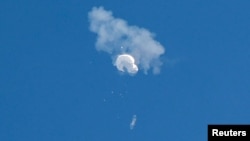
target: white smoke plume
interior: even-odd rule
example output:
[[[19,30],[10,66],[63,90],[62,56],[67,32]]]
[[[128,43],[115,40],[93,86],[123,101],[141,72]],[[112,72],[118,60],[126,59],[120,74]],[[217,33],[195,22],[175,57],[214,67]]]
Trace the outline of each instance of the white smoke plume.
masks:
[[[157,41],[153,39],[153,34],[146,29],[135,26],[128,25],[126,21],[122,19],[113,17],[112,12],[106,10],[102,7],[94,7],[88,14],[89,19],[90,23],[90,30],[97,34],[97,38],[96,47],[98,51],[104,51],[112,55],[114,64],[119,71],[125,71],[129,73],[137,73],[138,70],[141,69],[146,73],[147,73],[149,69],[153,69],[153,73],[159,73],[161,64],[162,64],[160,60],[160,56],[164,54],[164,47]],[[123,55],[126,54],[126,56]]]

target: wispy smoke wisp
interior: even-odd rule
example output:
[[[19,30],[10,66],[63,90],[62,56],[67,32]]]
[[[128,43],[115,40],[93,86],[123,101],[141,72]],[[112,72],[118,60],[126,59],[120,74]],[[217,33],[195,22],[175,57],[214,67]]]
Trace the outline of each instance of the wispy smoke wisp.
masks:
[[[164,47],[157,41],[153,39],[153,34],[146,29],[135,26],[128,25],[126,21],[122,19],[113,17],[112,12],[106,10],[102,7],[95,7],[88,13],[90,24],[90,30],[97,34],[96,47],[98,51],[104,51],[112,55],[112,57],[116,60],[120,54],[128,54],[135,59],[135,65],[140,69],[144,70],[145,73],[152,68],[154,73],[159,73],[160,67],[162,64],[160,60],[160,56],[164,54]],[[115,66],[118,66],[114,63],[117,61],[113,61]]]

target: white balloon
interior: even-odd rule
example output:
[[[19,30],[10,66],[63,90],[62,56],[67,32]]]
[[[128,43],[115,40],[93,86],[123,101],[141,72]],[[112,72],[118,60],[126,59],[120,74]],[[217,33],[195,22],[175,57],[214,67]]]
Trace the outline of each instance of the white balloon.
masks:
[[[118,55],[117,59],[116,57],[115,65],[119,71],[125,72],[126,70],[129,73],[134,74],[138,72],[138,68],[136,64],[135,63],[135,59],[133,58],[134,57],[128,54],[120,54],[122,55]]]

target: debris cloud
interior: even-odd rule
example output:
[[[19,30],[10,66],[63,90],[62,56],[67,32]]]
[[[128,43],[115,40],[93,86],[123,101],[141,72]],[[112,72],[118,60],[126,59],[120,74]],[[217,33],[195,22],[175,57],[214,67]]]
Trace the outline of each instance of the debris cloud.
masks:
[[[91,31],[97,34],[96,49],[99,51],[104,51],[110,54],[113,59],[114,66],[116,66],[119,71],[125,71],[129,73],[135,73],[139,70],[143,70],[146,75],[151,68],[155,74],[160,72],[160,67],[162,64],[160,60],[160,56],[164,54],[165,51],[163,46],[159,42],[154,39],[154,34],[150,32],[150,31],[146,29],[141,27],[128,25],[126,21],[122,19],[114,17],[111,11],[107,11],[102,7],[94,7],[88,14],[89,19],[90,23],[90,31]],[[134,62],[135,63],[131,63],[132,59],[129,58],[133,58]],[[126,53],[126,57],[122,56]],[[120,54],[122,57],[120,58]]]

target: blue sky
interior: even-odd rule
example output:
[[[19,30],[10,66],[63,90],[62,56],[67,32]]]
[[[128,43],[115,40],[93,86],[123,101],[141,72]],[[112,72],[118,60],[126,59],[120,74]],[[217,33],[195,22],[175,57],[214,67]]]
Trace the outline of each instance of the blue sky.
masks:
[[[28,0],[24,1],[12,0],[1,0],[0,5],[0,141],[118,141],[154,141],[206,140],[207,124],[213,123],[218,124],[250,124],[250,118],[250,12],[249,8],[250,2],[246,0],[236,1],[229,0],[225,1],[219,0],[205,1],[189,0],[167,1],[163,0],[149,1],[136,0],[132,1],[117,1],[111,0],[99,1],[69,0],[53,1],[40,1]],[[160,74],[156,75],[150,73],[146,75],[140,71],[136,76],[121,75],[113,65],[110,54],[95,49],[96,34],[90,32],[89,27],[88,12],[95,6],[101,6],[113,12],[113,16],[124,19],[131,25],[135,25],[147,29],[155,34],[155,40],[159,41],[164,47],[166,52],[162,57],[163,64]],[[138,117],[133,131],[128,128],[134,114]]]

